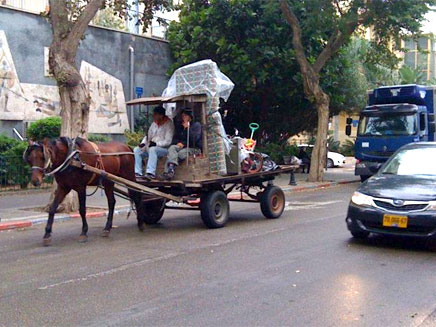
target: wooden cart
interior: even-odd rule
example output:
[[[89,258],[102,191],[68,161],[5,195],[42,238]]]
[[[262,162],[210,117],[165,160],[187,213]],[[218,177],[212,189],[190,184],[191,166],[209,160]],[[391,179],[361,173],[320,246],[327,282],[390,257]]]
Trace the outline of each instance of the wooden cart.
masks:
[[[157,97],[141,98],[129,101],[127,105],[131,106],[146,105],[161,105],[167,103],[172,103],[179,108],[188,106],[194,110],[194,117],[200,121],[203,127],[203,145],[202,154],[198,156],[191,156],[177,167],[174,180],[168,181],[137,179],[136,183],[123,181],[119,177],[113,176],[118,183],[141,192],[143,199],[143,207],[139,214],[147,224],[156,224],[163,216],[165,209],[192,210],[199,210],[204,224],[210,228],[219,228],[225,225],[229,216],[229,201],[248,202],[260,203],[261,210],[266,218],[274,219],[281,216],[285,206],[285,197],[281,188],[273,185],[273,181],[278,174],[289,173],[299,167],[293,166],[281,166],[278,170],[222,176],[211,172],[208,154],[208,135],[206,106],[207,96],[203,94],[195,94],[193,95],[182,95],[174,97]],[[157,175],[163,172],[165,158],[158,162]],[[118,193],[125,194],[121,189],[117,188]],[[93,167],[87,167],[97,173]]]

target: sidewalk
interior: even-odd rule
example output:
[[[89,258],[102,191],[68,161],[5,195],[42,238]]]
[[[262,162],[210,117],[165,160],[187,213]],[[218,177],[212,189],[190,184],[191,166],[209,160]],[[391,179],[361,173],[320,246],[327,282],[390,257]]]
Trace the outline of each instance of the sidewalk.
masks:
[[[41,207],[45,206],[49,201],[50,195],[50,190],[45,191],[35,191],[24,193],[17,192],[3,195],[0,192],[0,230],[28,227],[36,224],[45,223],[47,219],[47,213],[41,212]],[[360,181],[358,176],[354,176],[354,169],[347,167],[341,168],[330,169],[325,173],[324,182],[316,183],[311,183],[307,182],[308,174],[295,174],[296,186],[289,185],[290,179],[290,174],[281,175],[275,180],[275,184],[283,188],[284,192],[292,192],[309,190],[319,188],[324,188],[347,183],[356,183]],[[95,194],[87,198],[87,218],[107,216],[107,201],[103,190],[98,190]],[[130,209],[130,202],[117,196],[115,214],[126,214]],[[55,216],[55,221],[63,221],[81,217],[78,213],[66,214],[60,213]],[[92,193],[96,188],[90,187],[87,193]]]

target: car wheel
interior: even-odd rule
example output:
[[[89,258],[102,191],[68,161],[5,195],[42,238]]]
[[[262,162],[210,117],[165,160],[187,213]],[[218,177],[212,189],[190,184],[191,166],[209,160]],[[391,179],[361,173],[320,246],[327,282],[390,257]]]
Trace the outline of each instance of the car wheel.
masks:
[[[351,231],[350,233],[352,234],[353,238],[358,239],[366,239],[369,235],[371,233],[364,231]]]
[[[327,168],[333,168],[334,167],[334,163],[332,159],[327,159]]]

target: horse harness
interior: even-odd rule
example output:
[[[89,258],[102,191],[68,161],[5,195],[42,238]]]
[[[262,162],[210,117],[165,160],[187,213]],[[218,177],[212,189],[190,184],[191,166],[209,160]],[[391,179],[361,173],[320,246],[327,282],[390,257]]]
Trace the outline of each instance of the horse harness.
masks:
[[[95,168],[105,171],[104,165],[101,152],[98,147],[94,142],[88,141],[94,149],[95,155],[98,155],[96,162]],[[97,176],[97,174],[93,173],[90,180],[88,181],[87,185],[89,185],[94,181]]]
[[[42,147],[44,158],[44,167],[34,166],[31,167],[32,170],[41,170],[45,176],[51,176],[55,174],[63,171],[68,168],[70,163],[73,159],[81,161],[79,155],[81,154],[94,155],[98,156],[95,168],[105,171],[105,169],[102,158],[104,156],[111,156],[132,155],[135,153],[131,152],[123,152],[101,153],[96,143],[86,140],[86,142],[89,142],[93,148],[93,152],[82,151],[76,148],[76,139],[72,139],[65,137],[68,147],[68,153],[67,157],[62,164],[53,170],[50,170],[52,164],[51,157],[49,151],[45,145],[38,143],[35,144]],[[87,185],[89,185],[96,179],[96,174],[93,174]],[[24,160],[25,158],[28,150],[26,150],[23,156]]]

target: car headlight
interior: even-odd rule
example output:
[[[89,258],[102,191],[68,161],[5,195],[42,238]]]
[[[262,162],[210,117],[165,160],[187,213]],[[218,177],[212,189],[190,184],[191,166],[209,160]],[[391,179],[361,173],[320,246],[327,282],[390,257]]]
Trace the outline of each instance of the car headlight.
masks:
[[[359,206],[373,206],[373,199],[372,197],[361,193],[356,191],[357,192],[354,192],[351,198],[351,202]]]
[[[429,204],[426,210],[435,211],[436,211],[436,201],[429,201]]]

